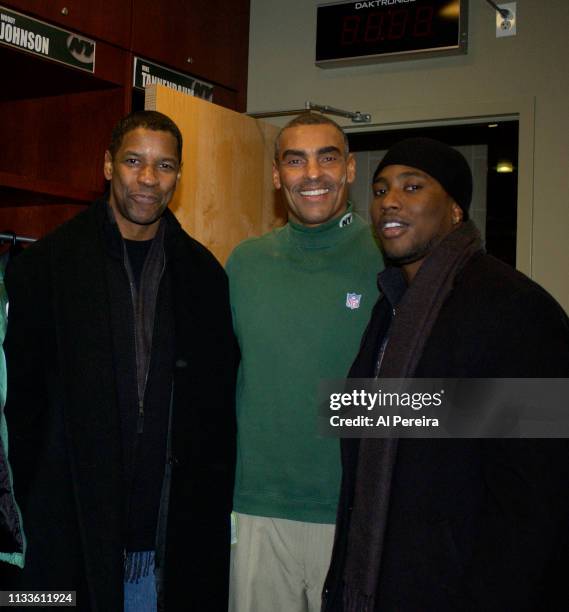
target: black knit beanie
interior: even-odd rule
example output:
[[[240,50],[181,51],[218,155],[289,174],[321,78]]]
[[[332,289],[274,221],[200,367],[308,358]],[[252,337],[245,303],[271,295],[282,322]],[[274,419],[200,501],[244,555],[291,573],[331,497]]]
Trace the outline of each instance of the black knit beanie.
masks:
[[[423,137],[407,138],[397,143],[390,148],[378,166],[373,177],[374,182],[383,168],[390,165],[406,165],[420,170],[428,174],[439,182],[443,188],[455,201],[463,211],[464,220],[468,220],[468,213],[472,196],[472,175],[468,163],[462,154],[448,145],[434,139]]]

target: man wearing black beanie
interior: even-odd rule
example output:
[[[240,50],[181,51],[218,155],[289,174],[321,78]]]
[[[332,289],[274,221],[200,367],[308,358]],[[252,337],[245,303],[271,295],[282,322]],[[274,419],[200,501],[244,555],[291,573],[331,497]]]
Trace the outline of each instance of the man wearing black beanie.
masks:
[[[569,564],[569,449],[566,439],[342,439],[343,476],[333,556],[323,595],[323,612],[375,612],[540,611],[566,610],[567,604],[562,591]],[[350,378],[569,378],[569,322],[563,310],[545,290],[522,274],[484,252],[478,231],[468,217],[472,188],[471,170],[461,154],[442,143],[425,137],[402,141],[389,150],[374,175],[372,218],[389,267],[377,277],[382,294],[375,307],[358,354],[349,374]]]

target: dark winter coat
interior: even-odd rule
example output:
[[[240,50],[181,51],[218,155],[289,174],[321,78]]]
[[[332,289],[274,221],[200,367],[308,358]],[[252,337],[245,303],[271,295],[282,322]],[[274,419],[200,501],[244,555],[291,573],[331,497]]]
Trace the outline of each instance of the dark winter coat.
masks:
[[[123,454],[113,346],[108,280],[105,270],[103,228],[107,203],[99,202],[23,253],[14,263],[6,280],[10,301],[10,318],[6,344],[9,376],[6,412],[10,430],[10,449],[16,497],[21,504],[28,543],[27,564],[17,583],[19,589],[77,590],[78,610],[105,612],[123,609],[123,554],[125,531],[125,500]],[[171,482],[168,504],[162,502],[158,542],[159,551],[165,545],[164,598],[167,610],[190,610],[225,612],[227,604],[230,513],[234,475],[235,447],[234,387],[236,360],[225,272],[209,252],[184,232],[171,213],[167,210],[166,270],[171,296],[174,330],[174,359],[170,366],[174,389],[171,418],[171,448],[166,463]]]
[[[400,439],[391,485],[391,493],[375,609],[384,612],[541,611],[566,609],[565,580],[569,567],[569,447],[566,440],[431,439]],[[486,254],[476,255],[458,275],[453,290],[443,305],[426,344],[414,375],[419,378],[569,377],[569,323],[562,309],[544,290],[528,278]],[[328,603],[325,612],[342,612],[342,582],[348,533],[347,528],[353,499],[359,440],[345,438],[342,442],[343,477],[334,552],[326,586]],[[376,306],[350,375],[354,378],[372,377],[379,347],[389,325],[393,306],[382,296]]]

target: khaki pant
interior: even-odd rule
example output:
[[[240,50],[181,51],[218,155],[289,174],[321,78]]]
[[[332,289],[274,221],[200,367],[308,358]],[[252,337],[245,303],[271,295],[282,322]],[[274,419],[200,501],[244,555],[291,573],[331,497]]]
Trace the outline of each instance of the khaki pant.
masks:
[[[232,545],[229,612],[319,612],[321,608],[321,594],[331,557],[335,526],[331,524],[310,523],[235,513],[237,524],[237,542]]]

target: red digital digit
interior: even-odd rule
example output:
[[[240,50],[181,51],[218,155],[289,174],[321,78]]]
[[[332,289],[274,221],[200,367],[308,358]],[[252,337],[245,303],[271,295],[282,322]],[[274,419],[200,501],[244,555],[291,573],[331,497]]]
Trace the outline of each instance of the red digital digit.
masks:
[[[384,13],[371,12],[368,16],[366,23],[364,37],[364,41],[367,43],[371,43],[383,40],[385,36],[383,32]]]
[[[406,9],[389,10],[390,18],[390,25],[388,31],[387,38],[390,40],[397,40],[404,37],[408,18],[409,11]]]
[[[434,10],[432,6],[424,6],[416,9],[415,23],[413,30],[413,37],[424,37],[432,35],[432,25]]]
[[[358,37],[361,18],[356,15],[351,15],[343,18],[342,26],[341,43],[344,46],[350,45],[358,42]]]

